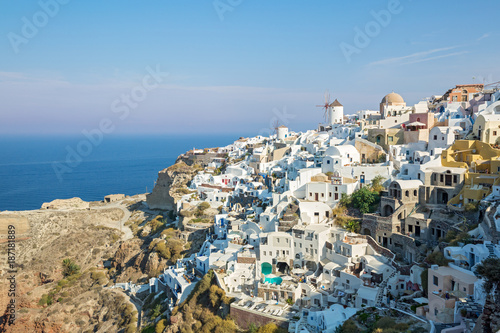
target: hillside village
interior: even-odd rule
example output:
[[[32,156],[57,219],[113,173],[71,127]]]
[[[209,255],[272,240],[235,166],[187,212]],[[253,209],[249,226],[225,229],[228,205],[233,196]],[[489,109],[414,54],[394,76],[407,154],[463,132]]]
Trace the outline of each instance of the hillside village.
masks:
[[[149,290],[159,302],[170,325],[180,324],[182,317],[176,310],[188,301],[200,280],[209,272],[227,297],[232,298],[227,310],[240,329],[273,323],[292,332],[363,332],[361,316],[368,317],[370,311],[391,311],[407,321],[393,332],[485,332],[500,328],[500,319],[494,317],[496,296],[488,293],[499,285],[484,272],[488,262],[492,266],[500,255],[500,146],[500,90],[480,84],[456,85],[441,95],[433,96],[414,105],[407,105],[402,96],[393,91],[382,98],[378,110],[362,110],[346,116],[339,100],[325,104],[325,120],[317,129],[298,133],[283,125],[276,126],[274,135],[242,138],[225,147],[194,149],[180,156],[175,165],[160,172],[155,189],[146,198],[150,210],[170,210],[177,228],[204,235],[198,247],[149,280]],[[214,218],[205,218],[204,210],[214,210]]]

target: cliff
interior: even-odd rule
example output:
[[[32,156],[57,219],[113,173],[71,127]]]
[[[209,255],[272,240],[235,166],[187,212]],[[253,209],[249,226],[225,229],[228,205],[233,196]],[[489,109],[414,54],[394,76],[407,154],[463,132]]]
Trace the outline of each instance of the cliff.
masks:
[[[169,210],[174,210],[176,209],[175,205],[178,199],[180,199],[185,193],[185,191],[176,191],[179,189],[188,186],[189,183],[193,178],[202,168],[198,165],[188,165],[182,161],[178,161],[177,163],[159,172],[157,181],[152,193],[147,195],[147,203],[150,209]]]

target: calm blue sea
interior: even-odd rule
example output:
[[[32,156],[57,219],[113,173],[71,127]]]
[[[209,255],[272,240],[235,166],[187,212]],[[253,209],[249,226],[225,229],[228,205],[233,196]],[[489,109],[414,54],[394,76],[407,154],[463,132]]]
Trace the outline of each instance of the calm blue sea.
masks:
[[[41,208],[42,203],[57,199],[79,197],[86,201],[102,200],[105,195],[119,193],[130,195],[152,191],[158,172],[174,163],[178,155],[194,147],[199,148],[229,145],[240,136],[227,135],[191,135],[104,137],[99,145],[94,145],[82,136],[0,136],[0,210],[28,210]],[[71,155],[70,151],[79,151],[85,154]]]

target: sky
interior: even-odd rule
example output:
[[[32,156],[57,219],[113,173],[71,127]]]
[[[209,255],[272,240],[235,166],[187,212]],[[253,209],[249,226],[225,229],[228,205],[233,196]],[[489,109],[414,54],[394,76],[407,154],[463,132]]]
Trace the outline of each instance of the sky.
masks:
[[[342,103],[347,115],[362,109],[378,109],[382,97],[392,91],[399,93],[409,105],[435,95],[439,95],[457,84],[500,82],[499,52],[497,15],[500,10],[500,2],[494,0],[473,2],[408,0],[372,1],[237,0],[101,1],[52,0],[28,1],[0,0],[0,134],[80,134],[84,132],[101,131],[106,134],[135,134],[218,133],[267,134],[277,121],[295,131],[314,129],[323,119],[323,111],[315,105],[323,104],[325,91]]]

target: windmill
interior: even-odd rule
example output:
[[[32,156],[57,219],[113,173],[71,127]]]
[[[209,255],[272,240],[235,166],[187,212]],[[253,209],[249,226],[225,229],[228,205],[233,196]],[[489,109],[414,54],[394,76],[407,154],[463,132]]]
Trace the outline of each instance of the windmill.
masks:
[[[273,126],[272,129],[274,130],[274,134],[277,135],[278,131],[279,126],[280,128],[281,122],[280,124],[279,120],[276,119],[274,123],[273,122]]]
[[[330,96],[328,90],[325,90],[325,96],[324,94],[325,100],[324,105],[316,105],[316,107],[320,107],[325,109],[324,115],[325,121],[326,122],[328,122],[328,111],[330,107]]]

